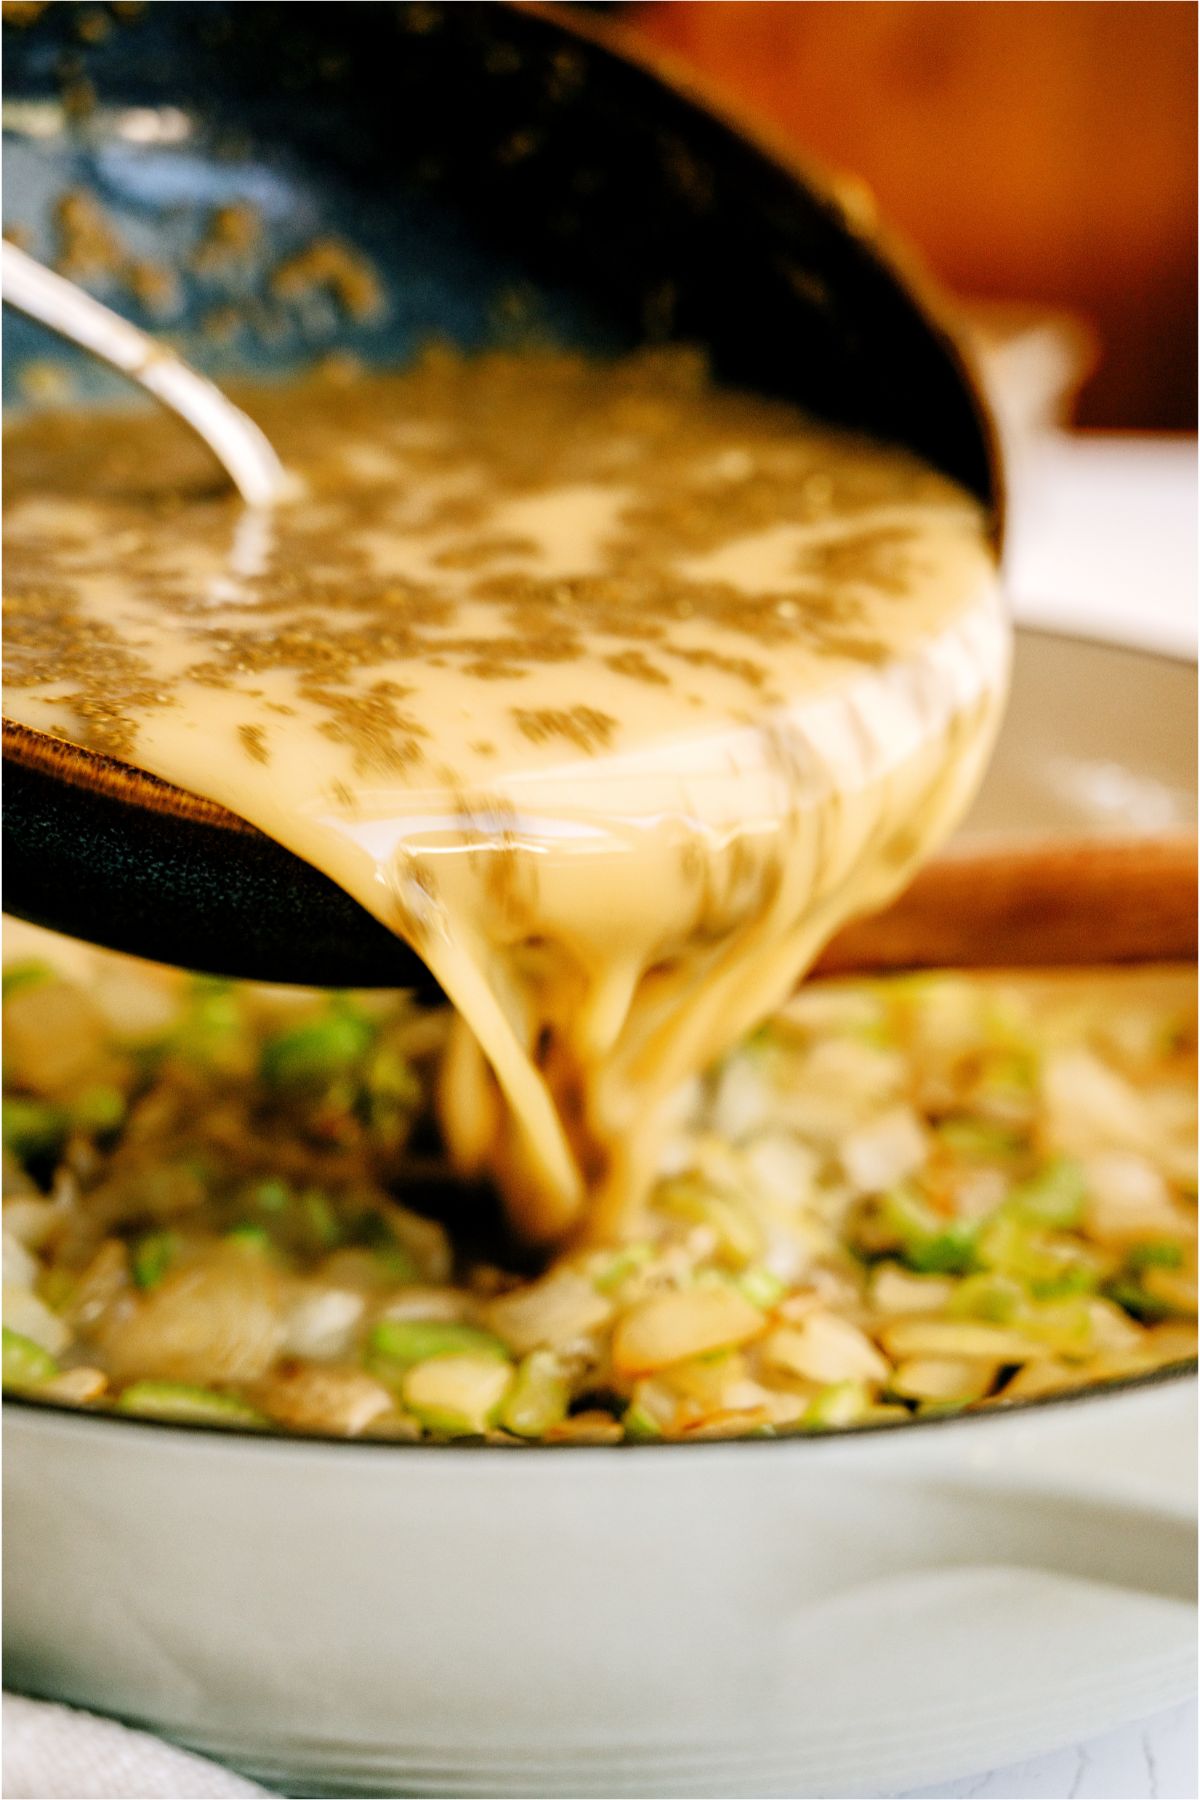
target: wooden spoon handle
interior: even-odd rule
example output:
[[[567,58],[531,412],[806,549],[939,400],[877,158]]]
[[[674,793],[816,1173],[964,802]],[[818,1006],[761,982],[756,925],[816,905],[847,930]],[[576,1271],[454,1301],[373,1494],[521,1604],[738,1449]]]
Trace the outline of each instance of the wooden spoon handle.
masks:
[[[947,966],[979,968],[1192,960],[1197,950],[1197,845],[1195,835],[1181,834],[1136,840],[1086,840],[978,849],[943,858],[923,870],[908,889],[883,913],[852,923],[833,940],[816,966],[823,973]]]

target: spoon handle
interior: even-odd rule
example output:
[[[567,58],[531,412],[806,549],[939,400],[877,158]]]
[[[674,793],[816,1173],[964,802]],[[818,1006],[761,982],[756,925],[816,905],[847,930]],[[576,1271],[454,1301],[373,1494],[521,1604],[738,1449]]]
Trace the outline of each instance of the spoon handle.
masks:
[[[1151,838],[1103,838],[974,846],[932,862],[894,903],[878,915],[851,923],[829,946],[817,965],[819,973],[861,972],[945,966],[992,968],[1194,960],[1197,946],[1197,841],[1193,833],[1179,832]]]
[[[169,349],[84,291],[8,242],[3,242],[0,275],[2,300],[135,381],[192,428],[220,461],[247,505],[265,507],[284,497],[289,479],[273,448],[257,425],[208,380]]]

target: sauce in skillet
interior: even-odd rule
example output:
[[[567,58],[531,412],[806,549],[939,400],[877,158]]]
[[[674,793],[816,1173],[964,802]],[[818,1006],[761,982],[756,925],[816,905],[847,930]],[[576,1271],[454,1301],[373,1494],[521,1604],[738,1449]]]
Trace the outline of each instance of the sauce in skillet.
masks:
[[[517,1226],[534,1239],[634,1228],[670,1094],[774,1009],[843,921],[886,901],[957,819],[976,786],[1003,703],[1008,648],[984,514],[968,496],[908,455],[814,425],[788,406],[711,388],[695,358],[661,352],[600,366],[554,351],[465,359],[437,350],[401,375],[322,379],[240,395],[302,482],[303,497],[274,515],[246,512],[173,422],[148,414],[37,417],[14,429],[6,456],[6,715],[125,760],[228,807],[328,873],[419,951],[459,1013],[443,1083],[443,1121],[459,1167],[498,1180]]]

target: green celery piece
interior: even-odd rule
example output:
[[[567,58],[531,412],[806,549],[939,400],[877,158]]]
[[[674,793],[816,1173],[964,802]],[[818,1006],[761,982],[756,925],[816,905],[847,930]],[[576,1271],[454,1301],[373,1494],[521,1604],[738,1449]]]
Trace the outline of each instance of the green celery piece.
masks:
[[[5,1326],[2,1330],[2,1380],[4,1389],[18,1391],[36,1386],[59,1373],[59,1366],[55,1358],[41,1346],[26,1336]]]
[[[570,1387],[553,1353],[547,1350],[535,1350],[523,1359],[501,1409],[499,1424],[517,1436],[539,1438],[566,1417],[570,1398]]]
[[[855,1423],[871,1406],[871,1396],[864,1383],[849,1380],[827,1384],[814,1397],[802,1418],[801,1423],[804,1428],[812,1430],[834,1429]]]
[[[1182,1246],[1171,1240],[1153,1240],[1132,1246],[1125,1260],[1129,1269],[1136,1272],[1155,1267],[1170,1269],[1179,1269],[1183,1260]]]
[[[1096,1293],[1099,1286],[1099,1275],[1095,1269],[1081,1263],[1063,1270],[1061,1275],[1052,1278],[1032,1280],[1029,1284],[1032,1297],[1037,1300],[1052,1300]]]
[[[1104,1295],[1140,1322],[1147,1325],[1158,1323],[1171,1316],[1173,1309],[1165,1300],[1146,1291],[1137,1280],[1118,1277],[1104,1287]]]
[[[787,1284],[766,1267],[754,1266],[744,1270],[736,1277],[735,1284],[747,1300],[764,1311],[770,1311],[778,1304],[787,1291]]]
[[[39,959],[25,959],[5,967],[2,978],[2,1001],[6,1002],[20,991],[55,979],[55,972],[49,965]]]
[[[130,1264],[135,1283],[140,1289],[150,1290],[161,1282],[178,1252],[179,1242],[175,1234],[169,1231],[160,1231],[147,1234],[137,1239],[131,1247]]]
[[[626,1438],[631,1441],[640,1442],[654,1441],[662,1438],[662,1429],[658,1422],[642,1407],[632,1404],[623,1415],[622,1422]]]
[[[368,1341],[369,1358],[378,1371],[402,1373],[417,1364],[441,1356],[469,1354],[492,1356],[498,1360],[511,1361],[511,1353],[501,1339],[480,1328],[459,1323],[429,1320],[382,1320],[373,1328]]]
[[[609,1263],[594,1277],[594,1286],[602,1293],[608,1293],[618,1288],[627,1277],[653,1257],[653,1246],[647,1242],[637,1242],[616,1251]]]
[[[312,1086],[326,1083],[355,1066],[369,1048],[374,1036],[370,1023],[350,1013],[339,1011],[286,1032],[268,1041],[261,1053],[261,1073],[268,1083],[277,1088]]]
[[[225,1242],[239,1249],[244,1249],[256,1255],[270,1253],[274,1247],[272,1237],[262,1226],[252,1222],[241,1222],[225,1233]]]
[[[291,1192],[286,1183],[276,1178],[269,1178],[259,1182],[255,1187],[252,1196],[253,1203],[259,1210],[271,1214],[276,1214],[285,1210],[291,1199]]]
[[[975,1248],[977,1233],[974,1227],[964,1222],[952,1226],[931,1238],[910,1246],[906,1258],[909,1266],[917,1273],[963,1275],[970,1273],[976,1266]]]
[[[200,1386],[166,1381],[141,1380],[125,1388],[116,1402],[116,1410],[133,1415],[171,1421],[200,1422],[262,1429],[269,1426],[269,1420],[254,1408],[230,1395]]]
[[[956,1153],[978,1159],[1003,1158],[1014,1154],[1022,1147],[1022,1140],[1018,1134],[990,1122],[968,1117],[945,1119],[936,1128],[937,1140]]]
[[[957,1286],[948,1303],[947,1311],[950,1316],[977,1319],[1006,1325],[1015,1319],[1025,1303],[1026,1297],[1020,1285],[1011,1278],[993,1271],[985,1271],[968,1275]]]
[[[1060,1156],[1026,1181],[1013,1186],[1005,1202],[1006,1208],[1018,1218],[1052,1229],[1068,1229],[1080,1223],[1086,1199],[1086,1181],[1083,1167],[1073,1159]]]
[[[127,1108],[126,1096],[117,1088],[110,1085],[97,1085],[84,1090],[71,1105],[70,1112],[73,1123],[80,1129],[101,1134],[116,1130],[124,1120]]]
[[[70,1122],[68,1114],[61,1106],[19,1095],[3,1097],[2,1110],[2,1132],[4,1146],[21,1159],[50,1154],[58,1149],[68,1134]]]
[[[929,1274],[968,1274],[977,1266],[976,1249],[978,1226],[972,1222],[948,1220],[928,1206],[912,1188],[903,1186],[889,1191],[882,1200],[882,1219],[896,1235],[900,1259],[914,1272]]]
[[[308,1188],[299,1196],[298,1203],[300,1214],[305,1226],[322,1248],[330,1249],[338,1247],[344,1240],[344,1233],[335,1205],[328,1195],[318,1188]]]
[[[1010,1211],[1007,1201],[980,1227],[977,1243],[978,1260],[984,1267],[998,1269],[1020,1281],[1029,1283],[1058,1281],[1064,1274],[1063,1260],[1045,1233]]]
[[[410,1060],[391,1045],[385,1044],[378,1048],[370,1062],[367,1073],[367,1082],[374,1099],[390,1103],[401,1110],[413,1110],[419,1106],[423,1098],[421,1082]]]

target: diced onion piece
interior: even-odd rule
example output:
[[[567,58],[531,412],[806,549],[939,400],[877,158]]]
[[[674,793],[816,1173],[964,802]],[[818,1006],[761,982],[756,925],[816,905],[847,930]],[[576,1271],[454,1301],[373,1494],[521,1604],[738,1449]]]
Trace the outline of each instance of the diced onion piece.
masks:
[[[603,1326],[613,1315],[612,1301],[597,1291],[593,1283],[571,1268],[562,1268],[533,1284],[492,1300],[484,1310],[485,1321],[519,1356],[543,1346],[555,1347],[567,1344]]]
[[[1165,1180],[1148,1158],[1127,1151],[1109,1150],[1085,1159],[1088,1194],[1084,1224],[1089,1235],[1099,1243],[1123,1246],[1160,1235],[1170,1237],[1177,1233],[1182,1219],[1172,1203]]]
[[[926,1136],[917,1117],[909,1108],[897,1107],[888,1110],[870,1123],[850,1133],[842,1143],[840,1161],[851,1186],[859,1193],[880,1193],[902,1182],[921,1166],[926,1156]]]
[[[72,1405],[86,1405],[100,1398],[107,1389],[107,1379],[103,1372],[93,1367],[81,1366],[60,1372],[37,1386],[38,1397]]]
[[[337,1288],[321,1288],[316,1285],[300,1294],[285,1315],[281,1353],[312,1361],[334,1360],[349,1354],[367,1302],[363,1293]]]
[[[918,1357],[944,1357],[991,1360],[997,1363],[1018,1363],[1048,1355],[1049,1351],[1035,1340],[1016,1331],[982,1322],[924,1317],[897,1318],[881,1327],[878,1337],[888,1355],[897,1361]]]
[[[261,1260],[233,1254],[216,1262],[184,1268],[169,1274],[135,1306],[110,1318],[100,1338],[105,1358],[117,1382],[139,1376],[174,1383],[243,1382],[261,1379],[273,1362],[284,1339],[276,1276]]]
[[[354,1437],[393,1407],[393,1399],[388,1389],[361,1370],[310,1366],[277,1371],[255,1388],[255,1399],[274,1421],[292,1430],[332,1432]]]
[[[1005,1401],[1031,1399],[1058,1392],[1079,1385],[1078,1371],[1067,1364],[1051,1359],[1042,1361],[1028,1363],[1017,1372],[1004,1388],[1002,1397]]]
[[[762,1354],[765,1361],[792,1374],[823,1384],[851,1380],[882,1383],[889,1375],[889,1364],[872,1341],[853,1324],[831,1313],[814,1311],[799,1324],[779,1327],[763,1342]]]
[[[3,1288],[3,1316],[5,1325],[37,1345],[51,1356],[56,1357],[67,1349],[71,1335],[68,1325],[27,1288],[6,1284]]]
[[[902,1362],[891,1375],[888,1385],[893,1392],[914,1400],[970,1403],[983,1397],[993,1386],[999,1365],[994,1362],[952,1357],[917,1357]]]
[[[740,1345],[759,1335],[767,1325],[763,1313],[733,1287],[717,1286],[654,1296],[639,1303],[617,1322],[612,1341],[613,1366],[620,1375],[627,1376],[650,1372],[710,1351]]]
[[[888,1314],[939,1313],[954,1296],[956,1285],[954,1279],[933,1275],[919,1275],[911,1273],[898,1264],[890,1261],[877,1265],[872,1275],[870,1287],[870,1302],[875,1311]]]

